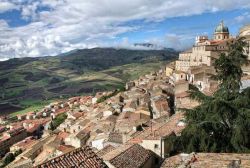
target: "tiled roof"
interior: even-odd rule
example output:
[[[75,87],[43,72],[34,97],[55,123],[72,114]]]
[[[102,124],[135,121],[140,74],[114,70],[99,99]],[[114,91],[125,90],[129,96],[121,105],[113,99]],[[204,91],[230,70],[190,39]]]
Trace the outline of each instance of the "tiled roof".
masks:
[[[155,105],[157,109],[157,110],[162,111],[166,111],[170,110],[167,100],[161,99],[155,101]]]
[[[161,167],[162,168],[174,168],[180,166],[190,167],[195,168],[221,168],[226,167],[224,168],[233,167],[239,167],[250,168],[250,154],[246,154],[226,153],[192,153],[190,154],[180,154],[166,159],[163,163]]]
[[[169,121],[168,121],[164,123],[152,123],[152,127],[150,126],[146,129],[133,137],[129,142],[132,143],[135,141],[144,140],[152,140],[159,139],[159,138],[171,135],[173,133],[177,134],[181,132],[185,127],[186,126],[178,126],[179,121],[185,118],[183,113],[176,113],[170,117]]]
[[[75,167],[90,168],[107,168],[107,166],[103,161],[103,160],[98,157],[92,150],[89,146],[85,146],[74,150],[70,152],[60,156],[52,159],[42,164],[35,167],[36,168],[71,168]]]
[[[37,142],[37,140],[36,140],[32,137],[27,137],[27,138],[13,145],[14,146],[16,146],[24,149],[24,150],[31,146]]]
[[[133,145],[129,148],[124,151],[109,161],[114,167],[121,168],[141,168],[154,154],[152,151],[148,150],[147,150],[141,146],[137,144]]]
[[[176,99],[177,98],[182,98],[189,97],[190,93],[189,93],[185,91],[177,94],[175,94]]]
[[[57,138],[61,140],[63,140],[69,136],[69,133],[61,131],[61,132],[58,133]]]
[[[115,147],[111,145],[108,145],[104,147],[104,148],[97,152],[97,154],[100,158],[101,157],[106,154],[110,152],[115,149]]]
[[[74,147],[67,145],[59,145],[57,149],[58,150],[64,153],[66,153],[71,151],[75,148]]]
[[[89,138],[90,134],[90,132],[85,130],[83,130],[78,133],[76,135],[77,138],[83,140],[81,139]]]
[[[84,115],[85,114],[80,112],[76,112],[72,114],[72,115],[77,119]]]
[[[109,135],[108,141],[111,142],[118,143],[122,144],[123,142],[123,137],[122,133],[115,132],[111,132]]]

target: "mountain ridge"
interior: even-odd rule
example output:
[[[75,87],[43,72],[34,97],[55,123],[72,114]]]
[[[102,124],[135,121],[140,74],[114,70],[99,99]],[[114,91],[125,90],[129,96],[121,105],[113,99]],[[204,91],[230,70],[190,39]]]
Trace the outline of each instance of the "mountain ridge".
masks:
[[[158,69],[163,66],[168,62],[177,58],[178,52],[171,50],[133,50],[125,49],[103,48],[94,48],[92,49],[87,49],[77,50],[74,52],[67,55],[39,57],[34,58],[28,57],[11,59],[7,61],[0,62],[0,92],[2,93],[0,96],[0,103],[9,102],[19,105],[22,101],[31,100],[49,100],[53,98],[60,98],[77,95],[92,94],[97,91],[110,90],[123,86],[126,81],[132,80],[142,75]]]

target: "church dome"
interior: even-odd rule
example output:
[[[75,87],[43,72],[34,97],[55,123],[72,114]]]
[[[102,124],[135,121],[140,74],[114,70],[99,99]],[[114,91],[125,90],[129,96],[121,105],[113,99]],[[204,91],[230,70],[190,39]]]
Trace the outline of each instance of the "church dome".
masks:
[[[223,21],[216,27],[215,32],[216,33],[229,33],[229,31],[228,27],[224,25]]]

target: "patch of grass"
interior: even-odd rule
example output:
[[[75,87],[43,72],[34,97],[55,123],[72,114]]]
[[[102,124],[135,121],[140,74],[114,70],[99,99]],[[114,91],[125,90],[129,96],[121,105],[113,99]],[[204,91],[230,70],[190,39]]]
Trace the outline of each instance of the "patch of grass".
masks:
[[[64,122],[67,117],[67,114],[65,113],[61,113],[63,114],[60,114],[57,116],[55,118],[51,123],[50,128],[52,131],[56,129],[60,124]]]
[[[38,111],[43,109],[44,107],[45,106],[52,102],[53,100],[42,101],[40,100],[23,100],[23,101],[19,103],[19,104],[26,109],[22,110],[9,114],[11,115],[9,116],[15,116],[20,114],[24,114],[30,112]]]
[[[14,97],[20,97],[18,96],[22,95],[22,89],[18,88],[16,89],[9,89],[4,91],[4,95],[5,99],[11,98]]]
[[[97,103],[99,103],[103,102],[108,99],[116,95],[120,92],[125,91],[125,88],[123,87],[121,88],[119,88],[114,91],[111,93],[107,95],[100,97],[97,101]]]

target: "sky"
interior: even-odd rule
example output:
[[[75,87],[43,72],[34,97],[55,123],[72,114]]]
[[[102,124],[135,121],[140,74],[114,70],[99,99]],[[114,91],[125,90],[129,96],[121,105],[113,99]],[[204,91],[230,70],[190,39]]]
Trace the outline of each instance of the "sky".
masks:
[[[78,49],[98,47],[112,47],[136,49],[133,44],[147,42],[155,44],[159,48],[163,47],[172,48],[179,50],[184,50],[192,46],[197,35],[207,35],[211,38],[216,26],[223,20],[225,25],[229,28],[231,35],[236,36],[242,26],[250,23],[250,0],[0,0],[0,60],[5,60],[11,58],[27,57],[52,56]]]

